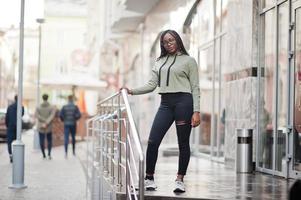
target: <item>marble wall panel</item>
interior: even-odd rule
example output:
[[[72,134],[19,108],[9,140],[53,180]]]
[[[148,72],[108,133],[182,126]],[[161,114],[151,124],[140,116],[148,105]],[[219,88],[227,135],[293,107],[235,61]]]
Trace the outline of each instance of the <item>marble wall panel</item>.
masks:
[[[237,139],[235,130],[238,128],[243,128],[252,129],[255,131],[256,127],[256,77],[250,77],[238,80],[226,83],[226,97],[227,101],[226,108],[226,122],[225,126],[226,131],[225,144],[225,155],[226,159],[235,160],[235,146]],[[253,134],[253,144],[255,145],[255,132]]]

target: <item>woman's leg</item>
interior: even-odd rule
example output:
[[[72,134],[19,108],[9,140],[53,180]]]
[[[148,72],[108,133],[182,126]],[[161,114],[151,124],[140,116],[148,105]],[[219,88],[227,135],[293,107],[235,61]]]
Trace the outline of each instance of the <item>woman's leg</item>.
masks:
[[[174,117],[172,109],[166,105],[165,105],[161,103],[161,104],[153,122],[153,124],[150,133],[148,143],[146,155],[146,173],[147,177],[148,175],[152,176],[153,175],[155,171],[155,167],[158,155],[158,149],[161,142],[164,136],[172,124],[174,120]]]
[[[183,181],[183,178],[186,173],[190,158],[190,146],[189,142],[191,131],[192,126],[191,125],[191,119],[193,112],[193,103],[191,95],[187,94],[181,96],[178,103],[176,104],[175,113],[175,121],[176,125],[178,142],[179,152],[178,171],[178,175],[177,179]]]

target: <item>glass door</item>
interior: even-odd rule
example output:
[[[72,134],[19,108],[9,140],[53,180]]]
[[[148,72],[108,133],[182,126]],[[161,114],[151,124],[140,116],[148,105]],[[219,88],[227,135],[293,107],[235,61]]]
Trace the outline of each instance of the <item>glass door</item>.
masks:
[[[200,68],[200,89],[202,93],[201,101],[200,103],[201,107],[200,107],[202,122],[199,128],[199,137],[197,142],[198,146],[198,153],[204,153],[210,155],[211,153],[211,146],[212,134],[214,131],[212,119],[215,119],[212,116],[214,103],[213,102],[213,98],[214,92],[212,88],[213,83],[214,71],[214,51],[213,44],[210,44],[199,50],[199,56],[198,56]]]
[[[301,1],[295,1],[292,6],[293,11],[292,14],[293,26],[294,28],[292,33],[293,37],[292,36],[293,61],[291,66],[293,66],[292,81],[293,90],[294,96],[292,105],[293,115],[293,128],[292,135],[290,139],[290,149],[292,153],[293,157],[290,163],[289,169],[289,176],[295,178],[301,178]]]
[[[260,171],[279,176],[287,176],[287,170],[286,153],[287,141],[286,137],[287,127],[289,120],[289,109],[288,99],[289,79],[288,50],[289,28],[289,1],[285,1],[280,3],[275,2],[275,6],[261,15],[261,34],[262,36],[260,44],[260,62],[261,70],[259,79],[260,79],[259,97],[258,106],[258,133],[257,169]]]

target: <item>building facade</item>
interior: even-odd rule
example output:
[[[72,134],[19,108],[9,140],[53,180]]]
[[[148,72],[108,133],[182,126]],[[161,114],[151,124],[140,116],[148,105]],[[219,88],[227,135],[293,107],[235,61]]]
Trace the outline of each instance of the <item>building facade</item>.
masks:
[[[10,104],[9,100],[13,101],[13,98],[15,94],[13,88],[15,88],[15,72],[17,65],[17,60],[16,55],[13,49],[14,48],[11,48],[9,40],[7,36],[7,30],[0,30],[0,108],[5,108]]]
[[[227,165],[235,167],[236,153],[235,147],[237,142],[236,129],[253,129],[253,159],[256,164],[256,170],[284,177],[301,178],[300,169],[301,154],[300,141],[301,134],[300,123],[300,87],[301,35],[300,23],[301,17],[301,0],[263,0],[249,1],[227,0],[196,0],[176,1],[163,0],[145,1],[131,0],[121,1],[103,1],[95,12],[101,13],[99,24],[101,28],[94,28],[94,40],[99,42],[100,72],[119,74],[115,78],[118,86],[126,85],[131,88],[145,83],[150,76],[152,65],[160,53],[159,42],[160,32],[166,29],[173,29],[179,32],[189,53],[199,62],[201,97],[200,103],[202,123],[200,127],[194,129],[191,139],[192,151],[195,156],[205,156],[212,160],[223,162]],[[149,94],[131,98],[142,142],[146,143],[153,117],[159,104],[159,95]],[[178,145],[172,128],[163,141],[165,148],[172,148]]]

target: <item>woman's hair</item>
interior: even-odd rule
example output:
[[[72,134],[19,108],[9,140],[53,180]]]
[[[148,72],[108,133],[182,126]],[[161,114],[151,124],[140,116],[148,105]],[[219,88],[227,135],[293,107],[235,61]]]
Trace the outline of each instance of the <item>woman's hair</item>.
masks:
[[[166,30],[162,32],[160,38],[160,45],[161,51],[160,56],[156,59],[158,60],[167,55],[168,53],[163,44],[163,40],[164,36],[168,33],[172,35],[175,38],[178,49],[178,51],[182,53],[182,54],[189,55],[186,50],[184,46],[181,38],[177,32],[173,30]]]

